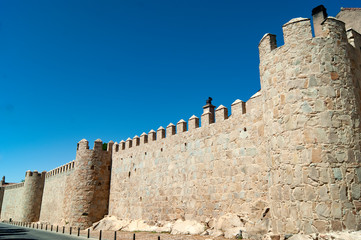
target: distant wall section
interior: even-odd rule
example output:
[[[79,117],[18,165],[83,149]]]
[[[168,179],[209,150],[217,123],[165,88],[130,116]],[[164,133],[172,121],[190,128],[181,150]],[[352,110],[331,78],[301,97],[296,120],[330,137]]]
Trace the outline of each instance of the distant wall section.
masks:
[[[74,170],[75,165],[75,161],[71,162],[50,171],[46,173],[44,188],[40,217],[40,222],[47,222],[53,224],[66,224],[66,218],[69,214],[70,208],[70,197],[68,193],[71,188]]]
[[[16,221],[18,221],[22,220],[23,208],[23,203],[24,183],[20,183],[18,184],[14,184],[3,188],[4,190],[3,201],[1,213],[1,219],[4,220],[8,220],[11,218]]]

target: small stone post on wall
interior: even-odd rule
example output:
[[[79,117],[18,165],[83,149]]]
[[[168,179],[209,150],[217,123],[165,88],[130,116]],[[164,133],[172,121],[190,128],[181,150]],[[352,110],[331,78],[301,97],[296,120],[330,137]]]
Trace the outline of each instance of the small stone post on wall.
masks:
[[[215,122],[215,106],[211,104],[212,99],[210,96],[207,101],[205,106],[203,106],[203,114],[201,116],[201,125],[204,126],[211,124]]]

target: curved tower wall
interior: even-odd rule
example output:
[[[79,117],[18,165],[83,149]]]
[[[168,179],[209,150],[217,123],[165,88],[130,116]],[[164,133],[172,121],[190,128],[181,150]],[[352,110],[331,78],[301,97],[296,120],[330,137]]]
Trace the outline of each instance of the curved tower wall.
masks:
[[[268,157],[267,161],[270,167],[269,199],[272,219],[271,230],[274,234],[285,233],[306,233],[361,229],[361,216],[357,213],[360,209],[361,170],[360,135],[360,99],[361,63],[360,50],[349,44],[343,22],[329,17],[322,24],[321,34],[313,39],[309,19],[298,18],[292,20],[283,26],[285,45],[277,48],[275,36],[270,34],[265,35],[259,44],[261,85],[264,104],[263,108]]]
[[[22,217],[21,221],[26,222],[34,222],[39,221],[41,206],[44,186],[45,174],[47,172],[39,173],[36,171],[32,172],[27,170],[25,177],[23,197],[23,206]]]
[[[73,226],[82,228],[86,228],[90,226],[95,222],[103,218],[108,212],[110,181],[111,157],[112,142],[108,143],[108,147],[106,151],[102,149],[103,144],[101,140],[97,140],[95,141],[93,150],[89,150],[88,141],[83,138],[78,144],[73,180],[74,180],[71,192],[68,193],[70,197],[70,205],[69,222],[70,226]]]

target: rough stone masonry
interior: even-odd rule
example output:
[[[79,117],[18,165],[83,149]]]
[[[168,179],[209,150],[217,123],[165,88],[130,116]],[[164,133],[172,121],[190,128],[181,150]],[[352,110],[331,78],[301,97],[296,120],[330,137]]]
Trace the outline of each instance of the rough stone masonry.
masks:
[[[96,140],[93,149],[89,149],[88,141],[82,140],[78,143],[76,160],[45,173],[26,172],[25,183],[0,186],[1,219],[12,219],[26,222],[39,221],[87,228],[107,215],[126,220],[144,220],[150,225],[162,222],[195,221],[210,229],[215,228],[219,220],[231,215],[238,219],[232,226],[235,235],[241,229],[251,237],[258,238],[264,234],[279,236],[287,234],[324,232],[361,229],[361,145],[360,141],[361,101],[361,37],[359,28],[361,9],[343,8],[339,15],[340,19],[327,16],[326,9],[322,6],[313,9],[314,37],[309,18],[295,18],[283,25],[284,46],[277,46],[275,35],[267,34],[259,42],[261,90],[246,102],[236,100],[231,107],[231,115],[223,105],[214,108],[209,98],[200,117],[192,116],[187,122],[183,120],[117,143],[109,142],[105,151],[101,140]]]

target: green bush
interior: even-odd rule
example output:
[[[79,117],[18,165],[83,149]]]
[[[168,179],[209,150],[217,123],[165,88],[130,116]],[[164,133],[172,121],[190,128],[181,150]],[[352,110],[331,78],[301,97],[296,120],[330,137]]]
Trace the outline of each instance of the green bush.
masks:
[[[107,143],[103,143],[102,148],[105,152],[107,149]]]

